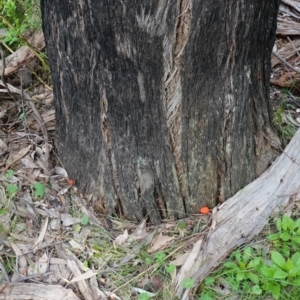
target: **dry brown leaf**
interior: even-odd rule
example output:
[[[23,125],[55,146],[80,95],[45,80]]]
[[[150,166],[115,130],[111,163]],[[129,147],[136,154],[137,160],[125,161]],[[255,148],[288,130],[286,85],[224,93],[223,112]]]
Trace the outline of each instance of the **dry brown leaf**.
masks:
[[[134,240],[138,240],[142,239],[147,236],[148,232],[147,234],[146,227],[146,223],[147,219],[144,219],[139,225],[134,233],[130,235],[130,238]]]
[[[85,297],[86,300],[94,300],[91,290],[86,280],[79,280],[81,281],[77,281],[76,283],[80,291]],[[68,259],[67,260],[67,264],[68,266],[71,270],[75,277],[79,276],[82,274],[78,266],[74,260]],[[69,255],[73,257],[72,252],[71,254],[68,250]],[[67,279],[66,281],[68,282]]]
[[[67,227],[68,226],[69,226],[80,223],[81,221],[81,219],[79,218],[73,217],[69,214],[63,213],[60,215],[61,223],[62,225]]]
[[[68,176],[67,171],[63,168],[58,166],[57,165],[54,169],[55,174],[60,175],[66,178],[68,178]]]
[[[34,162],[32,158],[28,155],[23,158],[21,160],[23,167],[23,169],[30,169],[39,168]]]
[[[21,149],[18,153],[11,153],[6,163],[5,171],[12,165],[17,161],[23,157],[27,154],[31,147],[31,145],[30,145],[25,148]]]
[[[17,244],[13,243],[11,243],[11,246],[14,252],[18,258],[18,264],[20,268],[26,268],[27,266],[27,262],[26,258],[22,255],[23,253],[20,248],[19,248]]]
[[[180,286],[185,278],[188,277],[189,273],[189,272],[193,267],[198,256],[201,248],[202,243],[202,239],[199,239],[194,245],[194,246],[189,256],[186,261],[180,269],[176,278],[176,284],[177,288]]]
[[[98,273],[99,272],[94,270],[90,270],[80,275],[73,278],[69,283],[69,284],[80,281],[91,278],[92,277],[97,275]]]
[[[175,238],[176,237],[164,236],[160,233],[160,235],[153,241],[152,245],[147,251],[148,253],[152,253],[158,251],[158,250],[162,250],[166,248],[167,248],[171,241],[173,241]]]
[[[184,253],[178,257],[173,261],[170,262],[176,266],[180,266],[184,264],[187,260],[191,252],[191,250],[189,251],[185,253]]]
[[[47,230],[49,218],[47,216],[45,220],[45,221],[38,237],[36,241],[33,246],[33,249],[35,249],[39,247],[41,246],[39,245],[41,245],[43,241]]]

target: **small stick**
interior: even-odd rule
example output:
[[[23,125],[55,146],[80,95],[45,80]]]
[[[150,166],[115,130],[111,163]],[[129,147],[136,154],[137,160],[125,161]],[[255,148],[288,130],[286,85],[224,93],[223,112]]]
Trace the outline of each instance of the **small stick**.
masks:
[[[272,54],[277,58],[284,64],[291,69],[297,73],[300,74],[300,71],[294,67],[283,58],[278,54],[274,51],[272,51]]]

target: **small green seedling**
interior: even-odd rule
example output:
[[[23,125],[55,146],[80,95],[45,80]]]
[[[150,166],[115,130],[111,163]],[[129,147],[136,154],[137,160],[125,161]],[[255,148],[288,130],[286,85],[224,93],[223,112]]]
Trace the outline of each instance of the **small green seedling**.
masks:
[[[184,279],[182,283],[183,288],[188,289],[190,289],[194,287],[194,280],[191,278],[188,277]]]
[[[173,264],[168,264],[170,265],[166,266],[166,270],[169,274],[173,274],[175,272],[176,268],[177,267]]]
[[[6,171],[8,172],[5,173],[5,177],[8,179],[11,179],[15,173],[14,170],[10,170],[12,169]]]
[[[45,186],[41,183],[37,182],[35,183],[31,186],[32,188],[34,193],[34,197],[37,198],[42,198],[45,192]]]
[[[278,232],[279,233],[272,234],[267,237],[269,240],[275,242],[275,244],[282,244],[282,242],[290,242],[293,249],[297,250],[300,246],[300,217],[297,221],[292,220],[289,216],[285,215],[283,215],[282,219],[277,219],[276,225]],[[285,254],[289,254],[287,250],[286,249]]]
[[[147,257],[145,260],[145,264],[147,265],[151,265],[152,263],[152,261],[150,257]]]
[[[16,194],[17,194],[18,190],[18,186],[15,184],[8,184],[6,188],[8,195],[10,199],[13,199]]]
[[[155,257],[155,262],[160,265],[162,265],[166,256],[167,255],[163,252],[159,252],[155,254],[154,259]]]
[[[89,219],[88,216],[84,215],[81,217],[81,224],[83,225],[87,225],[89,223]]]
[[[138,300],[149,300],[150,298],[150,296],[146,293],[141,293],[138,298]]]

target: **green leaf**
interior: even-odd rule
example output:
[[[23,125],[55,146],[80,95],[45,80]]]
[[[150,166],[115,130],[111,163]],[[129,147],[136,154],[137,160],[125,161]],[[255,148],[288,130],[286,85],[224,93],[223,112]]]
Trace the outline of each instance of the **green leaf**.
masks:
[[[15,172],[12,170],[8,170],[5,174],[6,178],[8,179],[12,178]]]
[[[45,186],[41,183],[37,182],[33,184],[32,187],[34,191],[34,197],[37,198],[42,198],[45,192]]]
[[[300,276],[300,266],[298,266],[294,267],[291,271],[290,269],[289,276],[291,277]]]
[[[264,277],[269,278],[273,278],[273,275],[275,271],[270,267],[265,266],[261,268],[260,271],[260,272]]]
[[[147,293],[143,292],[144,293],[139,294],[138,300],[149,300],[150,298],[150,297]]]
[[[242,281],[245,277],[245,273],[243,272],[237,272],[236,278],[238,281]]]
[[[176,268],[177,267],[173,264],[169,264],[166,268],[166,270],[169,274],[173,274],[175,272]]]
[[[276,224],[277,230],[280,231],[282,230],[282,224],[281,219],[278,218]]]
[[[247,270],[248,269],[258,266],[261,262],[261,257],[256,257],[252,259],[247,266]]]
[[[253,250],[251,247],[246,247],[244,251],[243,257],[243,261],[245,264],[249,261],[252,256]]]
[[[166,258],[166,253],[162,252],[157,252],[159,253],[156,253],[154,257],[156,262],[156,263],[161,264],[163,263],[165,256]]]
[[[234,253],[234,257],[237,261],[239,264],[241,261],[241,256],[242,256],[240,251],[238,251]]]
[[[88,216],[84,215],[81,217],[81,224],[83,225],[87,225],[89,223],[89,219]]]
[[[7,209],[5,208],[1,208],[0,211],[0,215],[5,215],[7,211]]]
[[[289,257],[290,255],[290,250],[288,246],[286,245],[284,245],[281,250],[283,254],[285,257]]]
[[[276,284],[277,285],[274,285],[271,291],[272,295],[275,299],[279,299],[280,295],[280,287],[281,289],[280,285]]]
[[[289,274],[286,272],[282,270],[279,269],[274,273],[273,278],[276,279],[283,279],[287,278]]]
[[[247,276],[253,283],[258,284],[259,284],[259,276],[253,273],[247,273]]]
[[[84,260],[82,264],[84,265],[82,266],[87,268],[88,266],[88,261]]]
[[[286,231],[280,234],[280,239],[283,241],[289,241],[291,237],[289,233]]]
[[[232,262],[225,262],[223,265],[229,269],[238,270],[240,269],[238,265]]]
[[[254,285],[256,286],[253,286],[251,292],[253,293],[251,294],[257,295],[261,295],[262,294],[262,290],[258,285]]]
[[[79,224],[75,224],[73,227],[73,231],[77,233],[79,233],[81,229],[81,226]]]
[[[239,264],[239,266],[241,270],[245,270],[246,268],[246,266],[244,262],[242,260]]]
[[[293,284],[297,286],[297,285],[300,286],[300,278],[296,278],[298,279],[294,279],[292,282],[292,284]]]
[[[151,257],[150,259],[148,256],[145,260],[145,264],[147,265],[151,265],[152,263]]]
[[[206,292],[201,296],[201,298],[199,299],[204,300],[214,300],[214,299],[211,294],[212,293]]]
[[[295,228],[300,228],[300,218],[298,218],[295,222],[294,226],[295,224]]]
[[[282,230],[287,231],[289,222],[288,218],[290,218],[286,215],[283,215],[282,220]]]
[[[283,217],[283,223],[284,221],[287,225],[287,228],[291,230],[289,231],[293,231],[295,227],[294,221],[289,217],[289,216],[285,215]]]
[[[292,236],[291,239],[293,241],[299,244],[300,244],[300,236]]]
[[[271,257],[272,261],[280,267],[280,268],[285,269],[286,267],[286,263],[284,258],[279,252],[275,251],[271,251]]]
[[[291,259],[294,265],[295,266],[296,266],[300,265],[300,253],[298,252],[297,252],[293,254]]]
[[[277,234],[272,234],[268,236],[267,237],[268,240],[273,241],[279,239],[280,235],[279,233],[275,233]]]
[[[25,113],[24,112],[20,114],[19,118],[20,120],[24,120],[25,118]]]
[[[8,184],[6,188],[6,189],[8,193],[10,198],[13,198],[18,191],[18,186],[14,184]]]
[[[286,262],[285,269],[285,270],[290,271],[294,266],[294,265],[291,259],[289,257]]]
[[[206,277],[204,281],[206,285],[211,285],[215,283],[215,279],[213,277],[209,276],[207,277]]]
[[[186,289],[191,289],[194,285],[194,281],[193,279],[188,277],[189,278],[185,278],[182,283],[183,288]]]

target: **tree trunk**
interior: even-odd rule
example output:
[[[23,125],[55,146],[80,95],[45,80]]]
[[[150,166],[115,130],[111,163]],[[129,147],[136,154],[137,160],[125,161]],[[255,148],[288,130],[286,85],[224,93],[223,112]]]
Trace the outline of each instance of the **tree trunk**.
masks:
[[[167,0],[155,1],[142,0],[134,2],[125,0],[105,1],[76,1],[42,0],[43,26],[52,73],[56,108],[58,154],[70,175],[85,194],[92,194],[94,207],[102,212],[117,213],[131,219],[139,220],[148,215],[152,223],[159,223],[161,218],[176,217],[198,212],[199,207],[205,205],[212,207],[228,198],[263,172],[276,156],[280,143],[271,126],[269,94],[270,57],[275,35],[278,0],[220,1]]]

